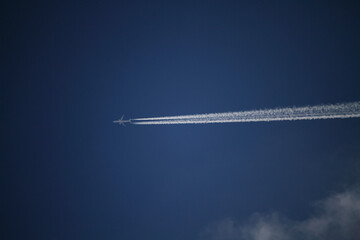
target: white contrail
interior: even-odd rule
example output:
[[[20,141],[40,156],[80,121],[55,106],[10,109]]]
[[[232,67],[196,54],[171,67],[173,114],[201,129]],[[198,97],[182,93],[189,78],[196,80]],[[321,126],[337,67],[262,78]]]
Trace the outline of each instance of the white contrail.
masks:
[[[176,124],[194,124],[217,123],[244,122],[274,121],[297,120],[333,119],[340,118],[353,118],[360,117],[360,102],[351,102],[353,103],[348,103],[325,105],[310,106],[304,107],[282,108],[263,110],[246,111],[238,112],[217,113],[205,114],[186,115],[162,117],[143,118],[131,119],[131,124],[142,125]]]

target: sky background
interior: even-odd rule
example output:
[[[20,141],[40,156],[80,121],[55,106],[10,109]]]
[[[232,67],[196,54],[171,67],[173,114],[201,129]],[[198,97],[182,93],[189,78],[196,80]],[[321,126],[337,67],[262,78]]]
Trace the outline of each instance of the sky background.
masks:
[[[240,223],[245,222],[255,213],[268,214],[276,211],[295,221],[303,221],[313,214],[313,203],[357,184],[360,166],[360,119],[195,125],[145,126],[130,125],[125,128],[111,123],[123,115],[129,118],[235,111],[356,101],[360,101],[360,3],[356,1],[241,1],[87,1],[76,3],[72,1],[9,1],[0,6],[1,37],[0,96],[2,110],[1,129],[1,222],[0,239],[198,239],[204,230],[216,222],[231,218]]]

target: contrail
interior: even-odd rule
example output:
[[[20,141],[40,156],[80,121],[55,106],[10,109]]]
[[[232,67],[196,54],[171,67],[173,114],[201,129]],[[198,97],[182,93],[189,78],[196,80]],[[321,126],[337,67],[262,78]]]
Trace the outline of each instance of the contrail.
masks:
[[[157,117],[131,119],[130,123],[138,125],[149,125],[172,124],[194,124],[217,123],[246,122],[263,122],[274,121],[297,120],[333,119],[355,118],[360,117],[360,101],[356,102],[336,104],[299,107],[278,108],[272,109],[247,111],[235,112],[217,113],[203,114]]]

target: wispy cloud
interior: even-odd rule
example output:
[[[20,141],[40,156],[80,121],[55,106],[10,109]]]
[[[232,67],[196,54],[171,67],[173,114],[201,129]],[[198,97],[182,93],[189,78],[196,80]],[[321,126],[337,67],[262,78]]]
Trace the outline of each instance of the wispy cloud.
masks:
[[[332,196],[315,204],[316,213],[307,219],[300,221],[292,221],[277,213],[267,214],[269,215],[254,214],[247,223],[240,224],[229,218],[211,225],[204,229],[200,235],[199,239],[218,240],[286,240],[290,239],[297,240],[313,240],[318,239],[335,240],[356,240],[360,239],[360,193],[359,189],[351,189]]]

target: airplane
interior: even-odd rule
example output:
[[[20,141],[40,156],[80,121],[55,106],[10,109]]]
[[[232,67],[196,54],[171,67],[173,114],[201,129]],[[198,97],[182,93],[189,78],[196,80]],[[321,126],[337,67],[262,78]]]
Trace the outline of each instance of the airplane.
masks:
[[[114,123],[118,123],[124,126],[126,126],[125,123],[131,123],[131,119],[127,120],[123,120],[124,114],[121,118],[121,119],[114,121],[112,122]]]

